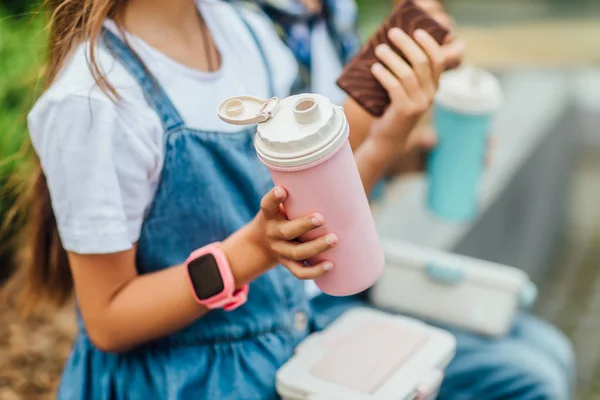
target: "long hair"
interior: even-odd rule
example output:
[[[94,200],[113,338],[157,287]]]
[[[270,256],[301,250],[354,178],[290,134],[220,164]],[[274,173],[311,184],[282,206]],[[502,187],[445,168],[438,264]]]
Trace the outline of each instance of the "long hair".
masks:
[[[47,182],[40,164],[34,152],[30,151],[34,171],[28,170],[27,179],[20,188],[15,206],[7,217],[6,224],[23,224],[23,228],[16,239],[20,248],[16,271],[6,287],[6,291],[25,315],[30,314],[42,305],[61,307],[70,301],[73,291],[73,283],[66,252],[62,246],[52,208]],[[45,0],[45,6],[50,16],[46,62],[43,72],[43,82],[46,88],[51,85],[58,75],[74,49],[83,42],[89,42],[88,62],[90,70],[98,86],[114,98],[118,97],[116,92],[101,71],[96,58],[96,44],[101,38],[103,23],[109,17],[116,20],[126,0]]]

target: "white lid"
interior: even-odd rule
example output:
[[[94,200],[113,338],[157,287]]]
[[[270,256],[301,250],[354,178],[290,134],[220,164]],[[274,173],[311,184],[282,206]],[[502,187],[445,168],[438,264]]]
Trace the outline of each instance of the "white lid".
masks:
[[[492,112],[499,108],[503,100],[503,95],[501,86],[499,80],[493,75],[485,70],[473,67],[465,67],[448,71],[441,75],[438,91],[436,95],[436,101],[440,104],[455,111],[475,114]]]
[[[410,397],[420,388],[427,386],[433,373],[439,376],[439,371],[445,368],[453,356],[456,344],[454,336],[444,330],[427,325],[417,319],[393,315],[367,308],[355,308],[343,314],[320,334],[317,340],[311,340],[278,371],[276,383],[278,393],[285,398],[294,399],[304,399],[319,398],[353,400],[379,400]],[[358,341],[352,336],[368,333],[360,328],[379,325],[384,325],[390,329],[392,334],[399,332],[412,332],[422,338],[412,352],[407,353],[406,356],[390,375],[370,393],[352,389],[329,380],[320,379],[315,373],[326,357],[330,355],[331,344],[355,345]],[[396,343],[387,346],[391,352],[397,351],[404,344],[408,347],[415,346],[403,341],[403,335],[399,335]],[[366,356],[360,362],[371,363],[375,361]],[[340,365],[338,370],[353,370],[347,366]],[[388,361],[394,361],[395,357],[392,355]],[[342,371],[333,371],[335,375]]]
[[[528,275],[522,270],[512,267],[432,249],[401,242],[391,241],[382,242],[386,256],[387,267],[398,267],[424,269],[431,266],[451,272],[455,272],[454,276],[462,281],[476,282],[480,284],[509,291],[517,294],[531,285]]]
[[[295,167],[310,164],[327,156],[336,150],[347,138],[349,134],[348,125],[342,108],[331,103],[326,97],[316,94],[303,94],[288,97],[280,101],[274,98],[265,102],[249,96],[238,96],[227,99],[219,105],[218,112],[220,118],[226,122],[239,125],[258,123],[255,145],[258,154],[265,163],[275,167]]]

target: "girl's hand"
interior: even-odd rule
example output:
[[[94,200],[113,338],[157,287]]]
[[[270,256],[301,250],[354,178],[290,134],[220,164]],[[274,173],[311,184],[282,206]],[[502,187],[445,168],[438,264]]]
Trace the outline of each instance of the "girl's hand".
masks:
[[[409,138],[406,151],[398,157],[392,164],[387,174],[388,177],[392,177],[406,174],[421,173],[425,171],[427,162],[427,157],[437,144],[437,136],[431,123],[422,124],[416,128]],[[487,147],[484,162],[486,168],[492,164],[495,141],[495,136],[488,136],[487,143]]]
[[[309,14],[316,15],[320,14],[322,10],[323,5],[322,4],[322,0],[300,0],[301,2],[309,13]]]
[[[425,169],[425,159],[437,144],[437,135],[431,122],[415,128],[415,134],[411,135],[412,143],[408,147],[408,153],[420,152],[422,161],[420,173]],[[494,151],[496,143],[496,137],[492,135],[488,135],[486,141],[486,151],[484,157],[484,164],[486,168],[492,165],[494,157]]]
[[[260,215],[268,249],[276,260],[293,273],[298,279],[307,280],[318,278],[333,268],[333,264],[329,262],[323,262],[313,266],[307,266],[303,262],[328,250],[337,244],[338,238],[332,233],[304,243],[297,241],[301,236],[315,229],[324,225],[324,218],[319,214],[312,214],[291,221],[287,219],[283,211],[283,202],[287,196],[287,192],[282,187],[275,187],[262,198]]]
[[[415,0],[415,3],[440,24],[451,31],[453,31],[456,27],[456,23],[454,19],[448,14],[443,5],[439,0]]]
[[[451,31],[442,45],[442,52],[444,56],[445,69],[451,69],[455,68],[461,64],[464,58],[466,50],[466,43],[455,35],[456,23],[452,16],[447,12],[442,3],[438,0],[415,0],[416,4],[426,11],[430,16],[443,26]]]
[[[375,53],[381,62],[373,65],[372,72],[381,85],[386,89],[391,101],[390,105],[382,117],[374,121],[371,127],[370,137],[381,142],[383,146],[389,150],[403,149],[409,135],[413,130],[422,116],[431,108],[437,88],[440,76],[444,70],[444,57],[440,47],[433,37],[423,30],[417,30],[414,35],[414,40],[401,29],[394,28],[389,31],[389,39],[402,54],[409,60],[410,64],[405,61],[388,46],[384,44],[377,47]]]

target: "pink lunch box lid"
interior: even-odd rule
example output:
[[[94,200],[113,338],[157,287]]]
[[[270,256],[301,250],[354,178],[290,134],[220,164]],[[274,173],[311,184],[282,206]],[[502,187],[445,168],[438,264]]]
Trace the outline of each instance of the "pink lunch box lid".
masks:
[[[411,397],[420,399],[435,398],[435,393],[441,382],[444,369],[454,355],[455,339],[449,332],[429,326],[411,318],[392,315],[366,308],[359,308],[347,312],[325,330],[310,336],[297,348],[297,354],[277,372],[277,390],[284,399],[332,399],[357,400],[382,399]]]

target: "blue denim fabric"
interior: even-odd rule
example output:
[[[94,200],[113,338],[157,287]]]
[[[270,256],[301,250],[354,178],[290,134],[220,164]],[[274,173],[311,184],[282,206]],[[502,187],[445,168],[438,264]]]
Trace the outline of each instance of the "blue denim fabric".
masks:
[[[304,283],[298,280],[284,267],[279,266],[252,282],[247,303],[233,312],[213,311],[181,331],[150,343],[126,354],[107,354],[94,347],[86,334],[84,325],[79,318],[80,331],[65,369],[59,392],[59,399],[88,400],[142,399],[146,400],[211,399],[275,399],[275,371],[292,355],[293,347],[309,334],[310,304],[304,290]],[[257,158],[253,144],[254,126],[234,133],[200,131],[188,128],[164,91],[122,41],[110,32],[104,31],[104,43],[138,81],[148,101],[160,116],[164,125],[166,150],[161,179],[150,211],[143,224],[137,248],[137,267],[141,275],[182,263],[193,250],[213,242],[223,240],[249,222],[259,210],[261,198],[273,185],[268,171]],[[273,76],[263,55],[268,75]],[[250,35],[255,35],[247,24]]]
[[[520,314],[515,320],[511,331],[503,338],[492,339],[446,326],[440,327],[448,330],[456,337],[457,343],[456,355],[446,370],[444,381],[437,400],[567,400],[573,398],[575,367],[573,350],[569,341],[562,333],[550,325],[530,315]],[[368,306],[361,297],[335,298],[323,294],[312,300],[314,329],[323,329],[336,318],[348,309],[359,306]]]
[[[439,396],[440,400],[512,399],[517,400],[565,400],[573,398],[575,370],[573,350],[569,341],[563,334],[550,325],[530,315],[520,314],[516,319],[510,332],[503,339],[490,339],[445,327],[457,337],[457,353],[446,372],[446,377]]]
[[[213,311],[181,331],[122,354],[109,354],[96,349],[86,334],[84,325],[79,318],[80,331],[65,369],[57,398],[63,400],[159,400],[276,399],[275,376],[277,369],[292,356],[294,347],[312,331],[323,329],[345,310],[364,305],[361,297],[335,298],[322,294],[309,302],[304,290],[304,284],[296,279],[284,267],[277,267],[251,283],[248,303],[233,312]],[[258,160],[252,143],[254,128],[232,133],[206,132],[188,128],[162,89],[118,38],[105,31],[106,44],[138,81],[145,93],[147,100],[161,117],[164,125],[166,153],[161,180],[150,212],[144,222],[138,246],[137,266],[141,275],[184,262],[191,251],[209,243],[222,240],[250,221],[259,209],[260,198],[273,186],[268,171]],[[571,354],[566,342],[548,327],[530,318],[518,320],[514,332],[506,339],[491,341],[457,331],[458,353],[449,370],[440,398],[449,400],[540,399],[565,400],[568,387],[566,377],[571,369]]]

